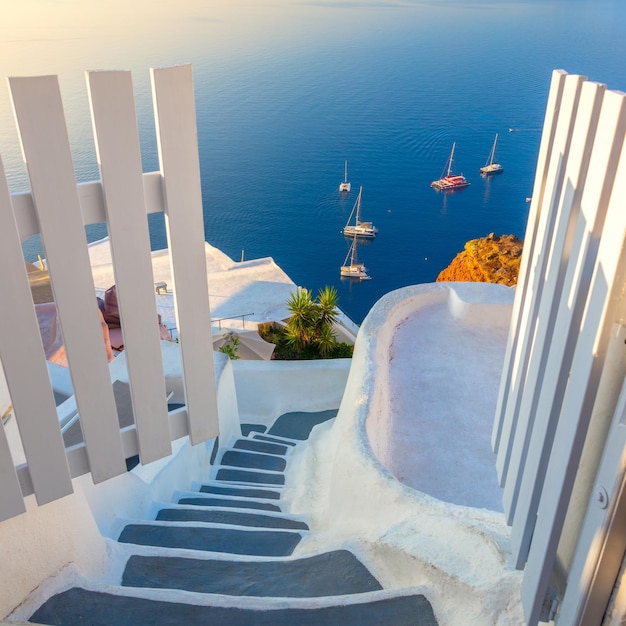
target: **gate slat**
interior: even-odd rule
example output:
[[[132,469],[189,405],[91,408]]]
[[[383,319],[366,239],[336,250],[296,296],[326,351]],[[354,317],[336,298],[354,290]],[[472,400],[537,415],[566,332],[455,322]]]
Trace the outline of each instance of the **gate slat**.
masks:
[[[557,212],[557,203],[562,191],[565,165],[567,161],[573,128],[575,112],[584,76],[568,75],[565,80],[561,102],[561,111],[558,117],[553,147],[550,157],[546,184],[536,230],[536,245],[532,252],[532,257],[529,261],[529,277],[526,287],[527,291],[520,326],[526,330],[517,345],[516,360],[509,398],[505,413],[505,431],[507,435],[507,445],[499,449],[496,464],[497,471],[502,481],[508,480],[508,472],[513,447],[521,444],[517,437],[517,431],[520,427],[519,418],[519,411],[527,375],[530,356],[533,350],[536,326],[538,318],[538,307],[544,293],[546,269],[549,257],[550,243]],[[513,511],[505,509],[507,520],[510,524]]]
[[[141,156],[131,74],[127,71],[87,72],[96,147],[101,174],[115,276],[134,417],[136,425],[141,462],[145,464],[171,454],[165,382],[160,345],[149,234],[143,186]]]
[[[2,484],[2,489],[0,493],[0,522],[25,512],[25,507],[17,475],[4,429],[0,423],[0,484]]]
[[[596,493],[596,503],[587,509],[576,550],[568,576],[568,582],[559,613],[559,618],[563,624],[601,624],[615,583],[618,578],[623,556],[626,550],[626,499],[620,495],[626,488],[626,378],[623,378],[621,392],[617,401],[595,483],[596,489],[602,486],[608,489],[606,507],[599,506]],[[624,372],[624,344],[626,337],[626,326],[617,325],[607,357],[613,372],[619,367]]]
[[[552,77],[539,152],[533,192],[524,243],[524,252],[522,256],[516,289],[510,328],[503,367],[503,374],[499,390],[492,439],[492,446],[496,454],[501,454],[500,447],[509,448],[513,425],[507,420],[506,409],[510,398],[513,394],[512,383],[517,368],[518,344],[522,322],[525,318],[524,311],[527,306],[530,295],[527,291],[528,285],[532,279],[530,269],[531,261],[536,253],[537,241],[537,228],[541,211],[554,140],[566,74],[564,70],[554,70]],[[505,477],[500,477],[502,485]]]
[[[94,482],[100,482],[126,471],[118,425],[116,409],[103,342],[102,331],[91,270],[71,154],[57,76],[9,78],[11,94],[47,259],[56,306],[58,311],[84,438]]]
[[[204,228],[197,140],[196,118],[191,65],[151,70],[160,166],[164,180],[165,220],[171,263],[177,324],[179,334],[189,426],[189,433],[192,444],[207,440],[218,435],[217,407],[204,240]]]
[[[72,486],[59,427],[55,403],[50,383],[37,320],[3,166],[0,159],[0,268],[0,292],[6,304],[3,308],[0,329],[0,350],[5,375],[24,449],[30,464],[30,472],[38,504],[43,504],[73,492]],[[23,512],[22,494],[3,430],[0,424],[0,480],[2,496],[0,519]]]

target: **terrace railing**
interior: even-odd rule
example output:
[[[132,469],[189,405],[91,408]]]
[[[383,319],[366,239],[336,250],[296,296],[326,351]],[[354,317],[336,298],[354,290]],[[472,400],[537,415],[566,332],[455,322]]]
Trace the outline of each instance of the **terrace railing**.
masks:
[[[16,469],[3,428],[0,433],[0,521],[25,511],[24,496],[34,493],[39,505],[71,493],[73,477],[90,472],[96,484],[126,471],[125,459],[138,453],[143,464],[170,455],[172,440],[188,434],[194,444],[217,436],[218,423],[204,247],[204,232],[192,73],[189,65],[151,71],[160,171],[143,174],[131,73],[123,71],[86,73],[101,181],[77,186],[57,76],[9,79],[14,111],[32,191],[11,196],[0,160],[0,291],[3,303],[3,322],[0,326],[0,354],[27,463]],[[20,243],[35,232],[41,234],[85,442],[65,451]],[[88,224],[106,222],[109,233],[126,354],[135,426],[120,432],[115,400],[105,353],[84,228]],[[147,213],[164,211],[185,391],[185,407],[168,415],[152,272]]]

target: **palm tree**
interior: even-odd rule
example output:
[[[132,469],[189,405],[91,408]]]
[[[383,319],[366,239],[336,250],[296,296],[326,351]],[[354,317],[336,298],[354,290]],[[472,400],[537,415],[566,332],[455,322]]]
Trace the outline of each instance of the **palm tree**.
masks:
[[[338,293],[335,287],[326,286],[324,289],[320,289],[317,296],[318,314],[318,327],[320,330],[325,327],[332,327],[336,321],[338,316],[338,311],[337,307],[338,299]]]
[[[318,332],[315,343],[321,357],[325,357],[332,353],[333,350],[337,344],[333,331],[333,326],[328,325],[321,328]]]
[[[286,303],[291,315],[287,321],[285,332],[288,346],[293,350],[306,354],[311,358],[318,356],[325,356],[330,355],[337,344],[334,334],[334,324],[338,316],[337,304],[338,300],[338,294],[336,288],[327,286],[318,292],[317,298],[313,299],[309,290],[299,287],[289,298]]]
[[[287,300],[287,307],[291,314],[287,322],[286,332],[288,343],[297,349],[304,349],[314,340],[317,317],[317,307],[311,296],[311,292],[304,288],[298,288]]]

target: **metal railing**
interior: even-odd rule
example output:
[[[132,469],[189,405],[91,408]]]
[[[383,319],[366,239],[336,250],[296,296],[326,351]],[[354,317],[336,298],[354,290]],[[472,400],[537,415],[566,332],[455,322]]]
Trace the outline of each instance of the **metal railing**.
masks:
[[[213,323],[217,322],[219,330],[221,330],[221,322],[228,320],[236,320],[241,318],[242,322],[242,328],[245,329],[245,318],[254,315],[254,311],[249,313],[219,318],[212,318],[211,321]]]

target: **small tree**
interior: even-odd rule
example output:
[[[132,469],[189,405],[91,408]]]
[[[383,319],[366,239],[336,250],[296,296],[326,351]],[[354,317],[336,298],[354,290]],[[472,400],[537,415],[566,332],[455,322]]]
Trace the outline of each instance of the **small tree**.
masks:
[[[325,357],[329,356],[338,345],[334,335],[333,329],[331,325],[327,325],[320,328],[317,335],[315,344],[320,356]]]
[[[311,296],[311,292],[304,288],[298,288],[289,298],[286,303],[291,315],[287,321],[286,334],[289,345],[298,350],[304,350],[314,341],[317,321],[317,307]]]
[[[319,291],[317,297],[313,299],[310,290],[299,288],[291,294],[286,303],[291,314],[284,329],[273,328],[269,325],[259,325],[259,332],[264,339],[276,344],[274,358],[289,359],[348,358],[352,356],[352,346],[345,343],[338,343],[334,335],[334,326],[339,314],[337,306],[338,294],[336,288],[327,286]]]
[[[338,301],[338,293],[335,287],[326,286],[324,289],[320,289],[317,297],[318,329],[321,333],[324,328],[332,328],[338,317],[338,311],[337,307]]]
[[[291,295],[287,302],[287,307],[292,313],[287,322],[286,334],[289,345],[293,348],[303,351],[315,349],[323,356],[329,354],[336,344],[333,332],[333,325],[338,315],[337,305],[338,295],[336,288],[327,286],[318,292],[317,298],[313,299],[309,290],[302,288],[298,288],[295,293]]]
[[[239,338],[231,333],[231,335],[228,342],[218,348],[219,351],[226,355],[232,360],[236,360],[240,359],[238,354],[239,346]]]

